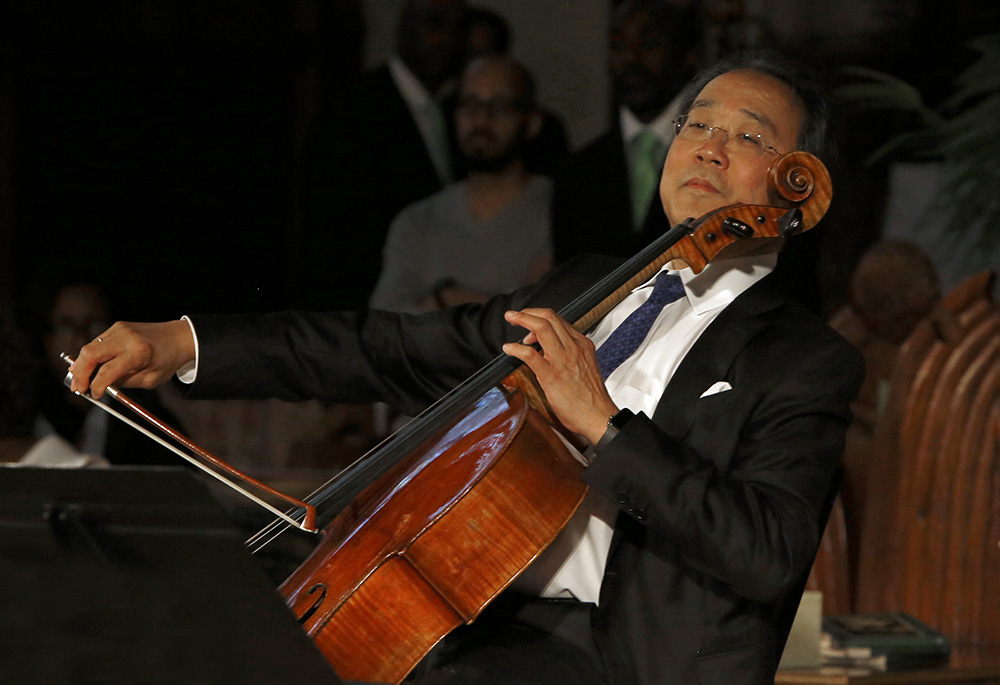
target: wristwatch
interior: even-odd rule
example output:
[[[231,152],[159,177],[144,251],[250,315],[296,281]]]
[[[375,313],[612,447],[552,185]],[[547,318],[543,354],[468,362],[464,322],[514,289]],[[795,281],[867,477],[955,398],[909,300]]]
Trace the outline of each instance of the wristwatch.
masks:
[[[625,408],[609,418],[605,432],[594,447],[595,452],[598,452],[614,439],[622,428],[634,417],[634,413],[630,410]]]

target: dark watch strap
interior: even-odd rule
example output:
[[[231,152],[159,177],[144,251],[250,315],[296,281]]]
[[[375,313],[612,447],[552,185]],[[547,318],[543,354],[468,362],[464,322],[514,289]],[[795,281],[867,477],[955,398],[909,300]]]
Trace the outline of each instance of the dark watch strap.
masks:
[[[626,408],[609,418],[605,432],[594,447],[595,452],[598,452],[608,445],[634,415],[632,411]]]

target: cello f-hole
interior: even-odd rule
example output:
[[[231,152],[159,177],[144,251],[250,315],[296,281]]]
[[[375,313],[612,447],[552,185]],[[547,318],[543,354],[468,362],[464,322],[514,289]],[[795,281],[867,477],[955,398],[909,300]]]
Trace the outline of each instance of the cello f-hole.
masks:
[[[312,595],[319,591],[320,593],[313,603],[298,619],[299,623],[303,625],[316,613],[325,600],[327,593],[327,586],[323,583],[317,583],[307,591],[306,595]]]

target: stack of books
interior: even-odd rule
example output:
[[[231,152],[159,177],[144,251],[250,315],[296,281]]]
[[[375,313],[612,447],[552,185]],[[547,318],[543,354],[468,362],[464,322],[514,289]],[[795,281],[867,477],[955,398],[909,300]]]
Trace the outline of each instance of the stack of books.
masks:
[[[950,654],[950,643],[945,637],[917,619],[903,612],[841,615],[824,617],[821,650],[823,666],[880,671],[931,667],[946,664]]]

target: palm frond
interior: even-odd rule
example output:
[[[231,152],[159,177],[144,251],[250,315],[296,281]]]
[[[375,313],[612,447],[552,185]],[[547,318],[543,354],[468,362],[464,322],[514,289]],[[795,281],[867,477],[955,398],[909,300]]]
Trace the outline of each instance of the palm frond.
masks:
[[[911,128],[898,133],[887,130],[889,136],[865,161],[871,165],[898,157],[943,159],[945,167],[945,179],[931,205],[951,216],[946,230],[971,241],[981,250],[994,250],[1000,248],[1000,136],[1000,32],[979,37],[969,42],[967,46],[979,53],[977,60],[955,78],[955,91],[937,108],[928,107],[918,89],[893,75],[862,67],[845,67],[841,72],[853,81],[834,90],[832,95],[836,100],[861,112],[882,111],[894,113],[902,123],[913,122]]]

